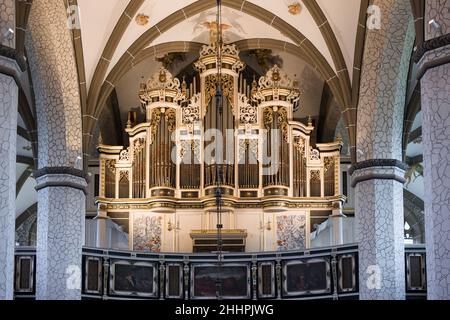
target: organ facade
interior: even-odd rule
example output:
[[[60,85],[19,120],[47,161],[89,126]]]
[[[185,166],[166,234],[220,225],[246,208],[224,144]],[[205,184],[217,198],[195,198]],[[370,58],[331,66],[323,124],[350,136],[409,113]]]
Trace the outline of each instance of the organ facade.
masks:
[[[139,95],[146,118],[145,122],[137,124],[135,113],[130,113],[126,130],[129,137],[129,146],[99,146],[100,158],[99,196],[95,199],[98,206],[98,219],[107,220],[121,215],[128,222],[129,250],[159,252],[213,252],[216,245],[218,217],[217,212],[220,205],[224,251],[238,252],[275,251],[305,249],[310,247],[310,235],[319,219],[330,218],[332,225],[332,243],[338,245],[343,243],[342,206],[345,201],[340,185],[340,159],[341,141],[313,145],[310,138],[314,128],[312,122],[304,123],[294,120],[294,110],[302,107],[299,102],[301,93],[296,82],[292,80],[277,66],[272,67],[261,79],[247,82],[243,74],[244,65],[235,46],[223,45],[220,61],[214,45],[202,47],[199,60],[195,64],[197,75],[188,83],[173,77],[168,70],[162,68],[140,87]],[[105,236],[100,223],[97,238]],[[220,204],[216,198],[218,188],[222,191]]]

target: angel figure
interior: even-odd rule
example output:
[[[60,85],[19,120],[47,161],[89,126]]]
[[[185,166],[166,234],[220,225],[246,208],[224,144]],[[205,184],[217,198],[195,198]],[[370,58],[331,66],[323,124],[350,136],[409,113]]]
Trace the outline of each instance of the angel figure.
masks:
[[[203,26],[210,31],[210,43],[211,45],[215,45],[217,44],[219,31],[218,25],[216,21],[213,21],[209,22],[203,22],[202,25]],[[222,32],[231,28],[232,28],[232,26],[225,24],[224,24],[219,25],[221,26]]]

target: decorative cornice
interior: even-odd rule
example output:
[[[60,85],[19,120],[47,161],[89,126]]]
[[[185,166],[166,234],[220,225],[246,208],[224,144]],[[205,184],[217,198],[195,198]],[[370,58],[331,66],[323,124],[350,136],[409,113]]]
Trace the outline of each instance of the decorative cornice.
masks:
[[[413,54],[412,59],[415,63],[419,63],[420,61],[426,53],[433,50],[438,49],[450,44],[450,33],[439,37],[431,39],[422,43]]]
[[[356,185],[362,182],[374,180],[393,180],[403,184],[407,183],[405,178],[395,174],[382,174],[372,173],[360,177],[356,177],[352,182],[351,186],[355,189]]]
[[[62,182],[47,182],[37,185],[35,188],[36,191],[39,191],[43,189],[50,188],[70,188],[82,191],[86,197],[88,193],[87,187],[81,185],[76,183],[64,181],[60,181]]]
[[[34,171],[33,175],[35,179],[48,175],[70,175],[76,177],[81,178],[88,182],[88,177],[86,173],[81,170],[71,167],[45,167],[38,170]]]
[[[368,160],[354,164],[349,170],[349,174],[352,175],[355,171],[369,168],[382,167],[394,167],[398,168],[402,170],[406,170],[409,168],[408,165],[398,160],[394,159],[370,159],[372,160]]]

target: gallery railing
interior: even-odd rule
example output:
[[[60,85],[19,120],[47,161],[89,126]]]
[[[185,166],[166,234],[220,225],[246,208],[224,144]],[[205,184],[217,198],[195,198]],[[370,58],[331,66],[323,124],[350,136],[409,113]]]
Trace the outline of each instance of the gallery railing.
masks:
[[[264,300],[285,299],[358,299],[358,245],[345,246],[306,251],[245,254],[223,254],[222,259],[220,282],[222,299]],[[144,253],[84,248],[82,268],[82,299],[104,299],[111,300],[134,299],[157,299],[194,300],[217,299],[217,254],[168,254]],[[35,276],[36,254],[34,248],[18,248],[16,252],[15,295],[16,299],[33,299],[35,295]],[[426,296],[425,259],[425,249],[418,247],[407,247],[405,251],[406,259],[406,280],[407,296],[416,298]]]
[[[406,292],[407,298],[412,299],[419,299],[426,298],[427,294],[426,264],[426,250],[425,246],[407,245],[405,248],[405,268],[406,288]]]

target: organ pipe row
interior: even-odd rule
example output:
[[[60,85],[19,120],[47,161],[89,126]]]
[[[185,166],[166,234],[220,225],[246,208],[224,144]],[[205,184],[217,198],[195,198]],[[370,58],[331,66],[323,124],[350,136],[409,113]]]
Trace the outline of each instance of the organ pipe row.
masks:
[[[173,77],[168,70],[163,68],[140,87],[139,96],[146,115],[146,122],[138,124],[129,120],[126,131],[130,141],[129,148],[99,145],[101,165],[100,198],[122,198],[143,199],[157,197],[184,198],[200,198],[213,195],[218,182],[226,191],[225,196],[241,197],[244,190],[252,197],[263,197],[278,196],[299,198],[318,197],[330,197],[339,195],[339,158],[341,142],[311,146],[310,136],[314,128],[311,122],[306,124],[293,121],[293,110],[298,107],[301,95],[296,81],[292,80],[277,66],[272,67],[259,81],[248,82],[241,72],[244,66],[234,45],[223,47],[221,75],[217,75],[215,46],[204,46],[195,65],[198,72],[190,84]],[[219,76],[222,89],[220,117],[217,117],[218,108],[216,94]],[[210,137],[209,132],[218,128],[219,136]],[[218,181],[217,171],[222,173],[222,180]],[[217,149],[218,139],[224,143]]]

